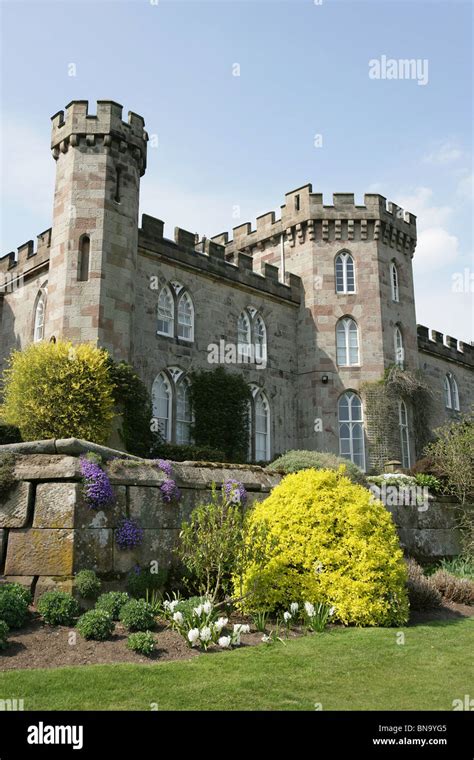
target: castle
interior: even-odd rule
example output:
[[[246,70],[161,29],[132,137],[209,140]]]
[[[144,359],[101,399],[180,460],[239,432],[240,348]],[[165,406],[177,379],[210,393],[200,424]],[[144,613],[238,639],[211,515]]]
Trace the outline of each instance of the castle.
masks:
[[[380,380],[388,368],[396,364],[408,370],[421,370],[432,392],[429,415],[432,428],[468,409],[473,399],[474,347],[416,324],[412,264],[416,243],[416,218],[377,194],[365,194],[364,205],[356,205],[351,193],[334,193],[332,205],[324,205],[322,196],[307,185],[286,193],[279,220],[272,211],[234,229],[231,241],[225,232],[208,240],[176,227],[173,240],[163,238],[163,221],[145,214],[138,220],[140,178],[145,174],[148,138],[142,117],[130,111],[125,123],[119,103],[98,100],[96,116],[88,113],[88,101],[74,101],[52,117],[52,153],[57,166],[52,227],[38,236],[36,249],[32,239],[0,259],[0,373],[12,349],[60,335],[75,342],[91,341],[109,350],[115,359],[130,361],[152,393],[154,414],[167,441],[188,443],[192,414],[189,402],[189,369],[211,369],[218,363],[243,374],[252,390],[250,460],[265,460],[292,448],[332,451],[369,470],[378,456],[398,460],[407,468],[417,457],[413,407],[401,397],[383,422],[390,429],[381,444],[365,404],[365,384]]]

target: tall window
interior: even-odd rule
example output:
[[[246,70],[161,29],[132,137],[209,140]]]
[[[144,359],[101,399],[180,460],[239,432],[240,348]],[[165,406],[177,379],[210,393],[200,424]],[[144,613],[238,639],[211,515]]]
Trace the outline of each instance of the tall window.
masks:
[[[392,300],[395,302],[399,302],[399,286],[398,269],[395,263],[391,261],[390,268],[391,289],[392,295]]]
[[[79,245],[78,268],[78,281],[89,281],[90,261],[90,240],[89,236],[85,235],[81,237]]]
[[[44,336],[45,308],[45,297],[44,293],[40,293],[38,297],[35,309],[34,318],[34,327],[33,338],[34,342],[38,342],[42,340]]]
[[[153,384],[152,393],[153,415],[158,421],[161,434],[165,441],[171,441],[172,431],[172,391],[170,381],[164,373],[160,373],[155,380]]]
[[[256,461],[267,461],[271,458],[270,407],[267,397],[263,390],[258,385],[250,385],[252,396],[248,409],[249,417],[249,459]]]
[[[355,274],[354,261],[352,257],[349,253],[339,253],[335,260],[335,268],[336,290],[337,293],[355,293]]]
[[[342,319],[337,323],[336,334],[337,356],[337,364],[340,366],[350,366],[359,365],[359,345],[358,328],[356,323],[350,316]]]
[[[354,392],[346,392],[338,401],[339,435],[340,455],[350,460],[365,471],[365,452],[362,407],[360,399]]]
[[[254,334],[255,356],[256,363],[261,363],[266,361],[267,355],[267,349],[266,328],[262,317],[259,314],[254,321]]]
[[[402,461],[402,465],[405,469],[410,467],[410,457],[409,438],[408,421],[407,408],[405,403],[402,399],[399,403],[399,425]]]
[[[160,292],[158,300],[158,333],[162,335],[173,336],[174,332],[174,300],[170,290],[167,285]]]
[[[239,358],[250,358],[251,350],[251,333],[250,320],[246,312],[242,312],[239,317],[238,322],[238,352]]]
[[[447,373],[444,380],[444,388],[445,404],[446,408],[451,409],[455,411],[459,411],[460,409],[458,388],[456,380],[452,374],[453,373]]]
[[[184,378],[177,383],[176,396],[177,401],[176,406],[176,442],[179,444],[189,444],[191,441],[191,433],[192,415],[190,399],[190,385],[188,379]]]
[[[398,326],[396,326],[394,332],[394,344],[395,362],[397,366],[403,368],[404,364],[404,349],[402,332]]]
[[[179,298],[178,303],[178,337],[182,338],[189,341],[193,341],[194,310],[192,301],[188,293],[184,292]]]

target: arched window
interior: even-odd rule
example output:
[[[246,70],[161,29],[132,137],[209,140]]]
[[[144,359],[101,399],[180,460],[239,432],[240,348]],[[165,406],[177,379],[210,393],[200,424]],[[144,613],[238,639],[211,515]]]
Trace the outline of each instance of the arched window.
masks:
[[[336,332],[337,356],[337,364],[340,366],[350,366],[359,365],[359,345],[358,328],[356,323],[351,317],[346,317],[338,321]]]
[[[459,411],[460,409],[458,388],[456,380],[452,374],[453,373],[447,373],[444,380],[444,388],[445,404],[446,408],[451,409],[455,411]]]
[[[45,296],[43,292],[38,295],[35,308],[34,317],[34,323],[33,338],[34,342],[38,342],[42,340],[44,336],[45,312],[45,302],[46,304]]]
[[[255,426],[254,438],[255,442],[255,461],[268,461],[270,458],[270,415],[268,399],[262,390],[256,395],[254,403],[255,413],[254,412]]]
[[[160,292],[158,300],[158,332],[159,334],[172,337],[174,334],[174,300],[171,292],[167,285]]]
[[[399,403],[399,426],[401,450],[402,465],[405,469],[410,467],[410,457],[409,438],[408,421],[407,408],[405,403],[402,399]]]
[[[245,359],[249,360],[251,353],[251,331],[249,318],[246,312],[242,312],[239,317],[238,322],[238,354],[239,360]]]
[[[184,378],[178,382],[176,390],[176,440],[177,444],[189,444],[191,441],[191,433],[192,415],[190,399],[190,385],[188,379]]]
[[[395,302],[399,302],[399,285],[398,270],[397,265],[393,262],[391,262],[390,267],[390,274],[391,286],[392,300]]]
[[[78,281],[89,281],[90,261],[90,239],[88,235],[83,235],[80,240],[79,246],[78,263],[78,276],[77,274]]]
[[[160,373],[156,378],[153,384],[152,393],[153,415],[158,421],[159,428],[164,440],[168,442],[172,440],[172,390],[170,382],[168,378],[164,373]]]
[[[267,346],[266,329],[264,321],[261,315],[257,315],[254,324],[254,335],[255,357],[255,362],[259,364],[266,362],[267,354]]]
[[[354,261],[352,257],[349,253],[343,252],[338,254],[335,260],[335,268],[336,290],[337,293],[355,293],[355,272]]]
[[[404,363],[404,351],[403,338],[401,330],[399,326],[396,326],[394,332],[394,342],[395,364],[403,369]]]
[[[178,337],[188,341],[193,341],[194,337],[194,309],[192,301],[188,293],[184,292],[179,296],[178,305]]]
[[[346,392],[338,401],[339,435],[340,455],[350,460],[357,465],[363,470],[365,470],[365,452],[362,407],[360,399],[354,392]]]

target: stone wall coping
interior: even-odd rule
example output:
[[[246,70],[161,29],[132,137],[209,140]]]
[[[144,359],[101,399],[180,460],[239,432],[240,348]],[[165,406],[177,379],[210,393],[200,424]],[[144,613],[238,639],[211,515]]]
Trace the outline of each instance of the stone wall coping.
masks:
[[[125,452],[79,439],[73,438],[67,439],[55,439],[25,442],[2,445],[0,447],[0,453],[9,451],[13,453],[22,454],[34,454],[65,455],[78,456],[89,453],[95,453],[106,459],[115,458],[127,459],[141,461],[141,458],[132,455]]]

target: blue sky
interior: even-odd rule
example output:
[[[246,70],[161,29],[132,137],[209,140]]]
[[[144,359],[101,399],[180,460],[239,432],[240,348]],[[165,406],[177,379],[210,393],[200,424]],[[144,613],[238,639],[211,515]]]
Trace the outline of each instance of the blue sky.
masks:
[[[418,216],[419,242],[414,261],[418,321],[459,338],[472,341],[473,312],[472,141],[472,3],[456,0],[347,2],[302,0],[192,1],[170,0],[21,2],[0,0],[2,15],[2,117],[1,254],[6,253],[50,226],[55,165],[49,151],[50,116],[73,99],[88,99],[93,114],[96,99],[113,99],[144,116],[149,134],[157,136],[158,146],[149,148],[148,170],[142,181],[141,211],[163,219],[168,237],[175,225],[212,236],[273,209],[278,212],[287,191],[309,182],[331,204],[333,192],[355,192],[357,202],[362,204],[364,192],[379,192]],[[395,59],[412,58],[428,61],[428,81],[369,79],[369,61],[384,56]],[[453,290],[453,277],[462,274],[462,291]],[[322,147],[315,147],[314,138],[322,134]],[[234,76],[235,64],[240,65],[240,76]]]

